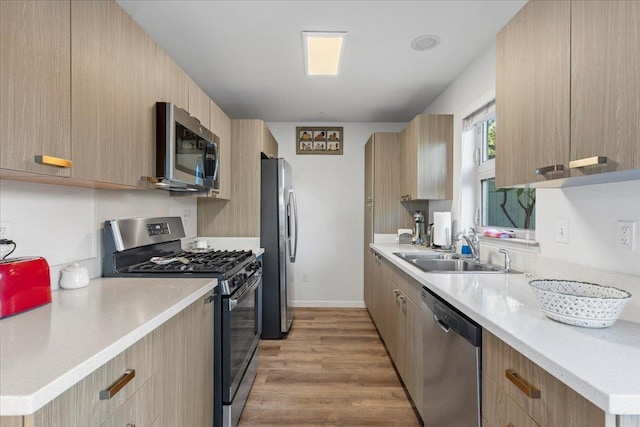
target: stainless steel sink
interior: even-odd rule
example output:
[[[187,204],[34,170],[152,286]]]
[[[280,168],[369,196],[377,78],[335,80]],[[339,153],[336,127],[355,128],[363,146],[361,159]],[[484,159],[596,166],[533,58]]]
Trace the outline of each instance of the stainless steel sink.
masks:
[[[440,273],[469,273],[473,274],[482,273],[506,273],[503,269],[493,265],[475,262],[471,260],[462,258],[454,254],[423,253],[425,254],[413,252],[398,252],[393,254],[414,265],[425,272]]]

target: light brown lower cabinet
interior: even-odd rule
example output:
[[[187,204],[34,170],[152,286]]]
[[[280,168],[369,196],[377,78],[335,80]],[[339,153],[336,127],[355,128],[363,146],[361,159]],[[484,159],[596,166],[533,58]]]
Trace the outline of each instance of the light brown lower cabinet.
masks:
[[[483,415],[492,426],[538,426],[587,427],[603,427],[605,423],[605,413],[599,408],[492,334],[483,329],[483,402],[482,409]]]
[[[185,426],[209,426],[213,424],[212,404],[213,400],[213,304],[203,304],[202,299],[198,300],[123,352],[116,356],[71,388],[33,414],[23,417],[0,417],[0,427],[85,427],[89,426],[116,427],[131,425],[138,427]],[[112,389],[111,398],[100,397],[108,393]],[[117,383],[124,384],[121,388],[116,387]]]
[[[400,271],[371,250],[369,264],[365,263],[365,268],[372,269],[365,276],[369,282],[365,287],[371,287],[366,291],[367,297],[365,303],[384,342],[388,352],[417,410],[422,417],[423,397],[423,373],[422,318],[420,304],[420,300],[412,300],[417,292],[418,296],[423,286]]]

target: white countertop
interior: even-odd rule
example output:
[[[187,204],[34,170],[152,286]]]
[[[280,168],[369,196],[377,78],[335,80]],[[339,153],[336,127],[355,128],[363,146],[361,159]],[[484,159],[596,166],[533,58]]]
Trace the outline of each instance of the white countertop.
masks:
[[[409,245],[385,244],[372,244],[371,247],[433,292],[437,294],[485,328],[602,409],[611,414],[640,415],[640,310],[635,309],[638,305],[627,304],[620,318],[613,326],[602,329],[591,329],[566,325],[548,319],[538,307],[535,297],[528,284],[530,278],[520,274],[453,274],[425,273],[392,253],[427,250]]]
[[[91,281],[87,287],[75,290],[60,290],[52,292],[52,303],[18,315],[0,320],[0,416],[27,415],[36,411],[198,299],[208,294],[218,284],[215,279],[98,278]]]

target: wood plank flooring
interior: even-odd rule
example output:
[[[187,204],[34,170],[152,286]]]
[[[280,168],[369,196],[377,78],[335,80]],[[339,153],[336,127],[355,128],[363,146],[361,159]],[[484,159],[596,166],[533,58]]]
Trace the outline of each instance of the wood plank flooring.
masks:
[[[293,327],[287,340],[261,341],[257,376],[240,421],[239,427],[258,426],[420,426],[420,422],[402,385],[366,309],[340,309],[296,308]]]

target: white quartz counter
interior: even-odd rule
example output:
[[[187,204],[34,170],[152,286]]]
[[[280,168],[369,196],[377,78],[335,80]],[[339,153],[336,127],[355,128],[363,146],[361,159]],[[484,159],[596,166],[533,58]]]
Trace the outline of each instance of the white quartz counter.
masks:
[[[423,285],[477,322],[484,328],[501,339],[609,414],[640,414],[640,313],[636,305],[628,304],[619,320],[612,327],[601,329],[591,329],[572,326],[556,322],[547,318],[538,307],[533,293],[527,283],[532,279],[521,274],[454,274],[426,273],[395,256],[393,252],[417,251],[426,249],[408,245],[386,244],[371,244],[372,248]]]
[[[0,416],[27,415],[33,413],[188,306],[214,289],[217,283],[216,279],[201,279],[99,278],[91,281],[87,287],[76,290],[59,290],[52,293],[52,303],[18,315],[0,320]]]

